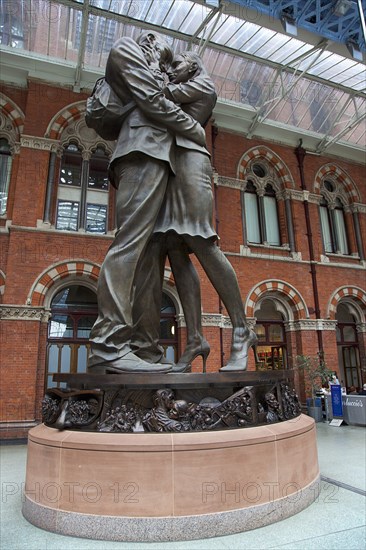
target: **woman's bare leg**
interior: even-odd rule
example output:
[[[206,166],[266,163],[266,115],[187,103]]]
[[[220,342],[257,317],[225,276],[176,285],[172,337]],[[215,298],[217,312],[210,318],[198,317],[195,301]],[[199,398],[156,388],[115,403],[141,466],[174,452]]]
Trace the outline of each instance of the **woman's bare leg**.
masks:
[[[247,366],[247,357],[250,346],[256,343],[256,334],[248,328],[240,291],[235,271],[229,261],[220,249],[215,245],[213,241],[209,241],[200,237],[193,237],[185,236],[185,240],[197,257],[210,280],[225,306],[229,314],[233,327],[233,333],[231,351],[229,362],[222,370],[245,370]]]
[[[189,256],[186,245],[180,237],[169,236],[167,241],[168,247],[168,256],[179,296],[183,308],[187,329],[187,345],[177,364],[172,370],[176,372],[190,371],[190,364],[196,356],[202,355],[205,369],[205,363],[209,350],[209,346],[202,333],[201,307],[201,297],[199,277]]]

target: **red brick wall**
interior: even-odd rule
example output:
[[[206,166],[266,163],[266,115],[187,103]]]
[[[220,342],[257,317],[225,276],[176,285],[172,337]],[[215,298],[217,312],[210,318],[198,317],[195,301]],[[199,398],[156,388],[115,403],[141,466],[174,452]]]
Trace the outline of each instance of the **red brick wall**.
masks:
[[[25,305],[32,286],[44,271],[51,268],[56,262],[80,260],[101,264],[111,242],[109,238],[36,229],[37,221],[43,217],[48,172],[49,152],[22,147],[20,153],[14,157],[8,204],[8,218],[13,224],[8,233],[3,229],[6,219],[0,220],[0,268],[6,275],[5,293],[2,299],[3,304]],[[242,213],[239,190],[217,187],[215,194],[220,246],[227,255],[237,274],[243,303],[259,281],[283,281],[295,288],[309,309],[315,307],[309,262],[309,252],[306,231],[304,204],[296,200],[291,201],[296,251],[301,253],[302,262],[288,260],[289,251],[251,247],[254,256],[240,256],[240,247],[243,243]],[[21,320],[2,322],[2,416],[2,421],[39,419],[44,380],[47,323]],[[8,87],[0,89],[25,112],[24,135],[43,137],[53,117],[62,109],[86,97],[81,94],[31,81],[27,89]],[[208,145],[213,153],[214,167],[220,176],[236,178],[240,160],[250,148],[264,145],[276,153],[286,165],[293,179],[296,190],[300,190],[299,170],[293,148],[269,142],[265,143],[220,129],[212,151],[210,124],[206,131]],[[358,259],[348,258],[346,267],[316,263],[321,318],[325,318],[330,298],[337,288],[345,286],[365,288],[365,272]],[[330,162],[337,165],[348,174],[361,194],[361,203],[366,203],[366,187],[364,177],[364,167],[343,159],[334,159],[324,156],[306,155],[305,160],[305,174],[307,189],[313,194],[315,176],[320,168]],[[227,362],[230,352],[231,330],[208,326],[203,331],[212,348],[207,365],[208,371],[217,371],[221,364],[221,352]],[[298,330],[287,333],[289,362],[292,367],[297,354],[315,355],[319,347],[315,330]],[[194,260],[202,285],[202,311],[209,314],[227,314],[224,307],[220,308],[219,299],[198,262]],[[319,262],[323,252],[317,204],[309,203],[315,260]],[[337,349],[334,331],[329,330],[322,333],[327,365],[337,370]],[[285,217],[284,202],[279,202],[279,213],[284,241],[288,239]],[[356,251],[352,219],[347,215],[352,253]],[[361,229],[366,246],[366,214],[359,214]],[[359,335],[361,356],[365,361],[365,333]],[[193,364],[193,372],[202,372],[202,358],[197,358]],[[185,348],[185,329],[180,329],[180,352]],[[254,356],[250,352],[248,369],[255,369]],[[110,199],[110,219],[113,219],[114,191]],[[296,375],[296,386],[302,397],[301,377]],[[332,262],[344,263],[344,259],[332,258]],[[310,319],[315,320],[315,313],[310,313]]]

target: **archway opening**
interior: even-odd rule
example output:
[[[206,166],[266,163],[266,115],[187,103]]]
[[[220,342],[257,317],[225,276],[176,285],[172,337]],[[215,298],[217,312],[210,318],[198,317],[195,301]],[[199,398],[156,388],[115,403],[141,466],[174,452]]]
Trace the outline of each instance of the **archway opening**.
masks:
[[[258,359],[256,366],[257,370],[277,370],[287,368],[288,363],[287,358],[287,353],[286,336],[284,324],[284,316],[276,307],[275,302],[271,299],[267,298],[262,301],[255,313],[257,320],[255,331],[258,337],[257,353]]]
[[[51,302],[51,315],[48,326],[48,333],[45,383],[47,388],[66,386],[62,383],[56,383],[52,379],[54,373],[81,373],[86,372],[90,332],[97,316],[97,298],[95,292],[84,286],[75,284],[65,287],[54,296]]]
[[[362,386],[362,382],[360,364],[360,354],[359,345],[356,327],[356,317],[350,305],[346,303],[339,303],[336,313],[337,327],[336,333],[337,339],[338,363],[340,368],[341,376],[341,382],[342,386],[346,386],[348,392],[355,390],[359,391]]]
[[[75,284],[65,287],[55,294],[51,302],[51,315],[48,326],[45,384],[45,388],[66,387],[66,383],[57,383],[52,380],[54,373],[86,373],[88,354],[90,348],[89,339],[91,329],[97,317],[97,298],[94,291],[85,286]],[[178,335],[175,305],[169,296],[163,292],[160,325],[160,344],[164,350],[164,357],[176,363],[178,352]]]

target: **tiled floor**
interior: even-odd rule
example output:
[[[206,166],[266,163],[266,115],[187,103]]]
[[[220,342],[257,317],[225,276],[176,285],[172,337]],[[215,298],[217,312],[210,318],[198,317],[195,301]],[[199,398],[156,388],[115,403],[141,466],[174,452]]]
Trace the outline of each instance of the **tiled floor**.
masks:
[[[198,541],[169,543],[125,543],[96,541],[62,536],[41,530],[28,523],[21,514],[22,491],[25,475],[26,445],[5,445],[1,447],[1,483],[2,489],[1,512],[1,550],[19,550],[24,549],[47,550],[86,549],[141,550],[148,549],[175,550],[216,549],[239,550],[280,549],[298,550],[325,549],[330,550],[343,549],[366,550],[366,504],[365,500],[366,480],[366,428],[350,426],[332,427],[325,423],[317,423],[319,461],[322,478],[321,489],[318,499],[308,508],[295,516],[266,527],[240,534]]]

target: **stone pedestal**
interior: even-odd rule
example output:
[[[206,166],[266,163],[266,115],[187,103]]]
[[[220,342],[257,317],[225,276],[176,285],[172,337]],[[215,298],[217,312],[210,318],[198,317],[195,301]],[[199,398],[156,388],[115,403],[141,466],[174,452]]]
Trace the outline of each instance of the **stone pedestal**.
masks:
[[[302,510],[315,500],[319,491],[319,473],[314,420],[302,415],[291,420],[266,426],[221,431],[180,433],[102,433],[59,430],[41,425],[30,430],[25,495],[23,513],[27,520],[39,527],[57,533],[94,539],[128,541],[163,541],[199,539],[241,532],[263,526],[288,517]]]

